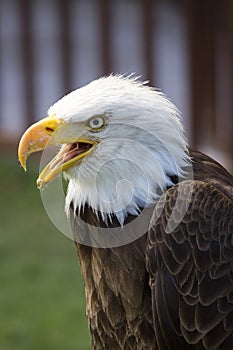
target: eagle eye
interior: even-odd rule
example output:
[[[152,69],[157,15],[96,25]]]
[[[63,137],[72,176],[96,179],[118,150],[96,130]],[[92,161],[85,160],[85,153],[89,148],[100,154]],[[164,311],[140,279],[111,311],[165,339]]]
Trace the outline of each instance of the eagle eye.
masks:
[[[97,115],[93,117],[88,120],[87,124],[86,124],[90,131],[98,131],[104,127],[106,122],[106,120],[104,116],[100,115]]]

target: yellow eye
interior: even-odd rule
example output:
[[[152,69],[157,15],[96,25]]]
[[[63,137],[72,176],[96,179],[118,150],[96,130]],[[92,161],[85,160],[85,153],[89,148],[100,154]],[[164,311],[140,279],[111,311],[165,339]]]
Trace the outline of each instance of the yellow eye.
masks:
[[[98,129],[101,129],[105,124],[105,118],[102,116],[96,116],[92,118],[87,122],[87,126],[93,130],[94,131],[98,131]]]

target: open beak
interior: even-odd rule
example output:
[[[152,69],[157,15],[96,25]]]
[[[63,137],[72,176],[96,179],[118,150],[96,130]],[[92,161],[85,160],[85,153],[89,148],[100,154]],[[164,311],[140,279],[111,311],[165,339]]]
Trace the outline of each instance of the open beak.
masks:
[[[87,155],[88,155],[95,144],[95,142],[78,138],[77,140],[72,136],[66,135],[66,137],[61,137],[67,133],[63,133],[67,128],[67,124],[64,120],[60,119],[55,116],[51,116],[45,118],[29,127],[23,135],[20,141],[18,149],[18,157],[21,164],[26,172],[26,163],[30,154],[43,150],[48,146],[62,144],[61,150],[57,154],[42,171],[37,180],[37,185],[40,190],[47,184],[57,177],[58,174],[69,168],[78,162],[79,162]]]

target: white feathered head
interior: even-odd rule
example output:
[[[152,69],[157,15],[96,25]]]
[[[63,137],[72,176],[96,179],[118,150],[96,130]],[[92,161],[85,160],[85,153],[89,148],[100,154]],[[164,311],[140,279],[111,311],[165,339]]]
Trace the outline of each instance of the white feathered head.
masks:
[[[156,199],[167,187],[172,185],[171,176],[182,177],[184,168],[189,160],[186,141],[177,109],[163,94],[141,82],[137,78],[117,75],[111,75],[94,81],[85,86],[70,93],[62,98],[48,109],[48,117],[31,126],[22,137],[19,147],[19,158],[22,165],[26,170],[26,161],[30,153],[42,150],[49,144],[56,144],[61,145],[59,152],[45,168],[40,175],[37,181],[38,187],[42,188],[62,172],[69,181],[66,203],[67,209],[72,201],[74,207],[79,210],[86,204],[102,214],[103,220],[115,214],[121,224],[129,213],[136,215],[144,207],[153,203]]]

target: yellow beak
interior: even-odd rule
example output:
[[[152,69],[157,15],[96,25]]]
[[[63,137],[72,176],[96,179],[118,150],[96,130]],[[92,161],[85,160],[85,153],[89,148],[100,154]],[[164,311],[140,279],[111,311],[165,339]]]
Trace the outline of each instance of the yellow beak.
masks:
[[[57,128],[62,121],[52,116],[43,119],[29,127],[23,135],[20,141],[18,149],[18,156],[20,163],[26,172],[26,162],[30,154],[43,150],[44,150],[51,139],[51,135],[55,132]]]
[[[47,184],[53,180],[58,174],[72,166],[76,162],[89,154],[92,148],[97,142],[78,138],[76,139],[71,135],[67,135],[62,137],[63,131],[67,129],[67,124],[64,120],[56,118],[55,116],[51,116],[45,118],[29,127],[23,135],[20,141],[18,149],[18,157],[21,164],[26,172],[26,163],[30,154],[43,150],[49,145],[64,144],[58,153],[49,163],[44,169],[39,176],[37,183],[38,188],[42,189]]]

